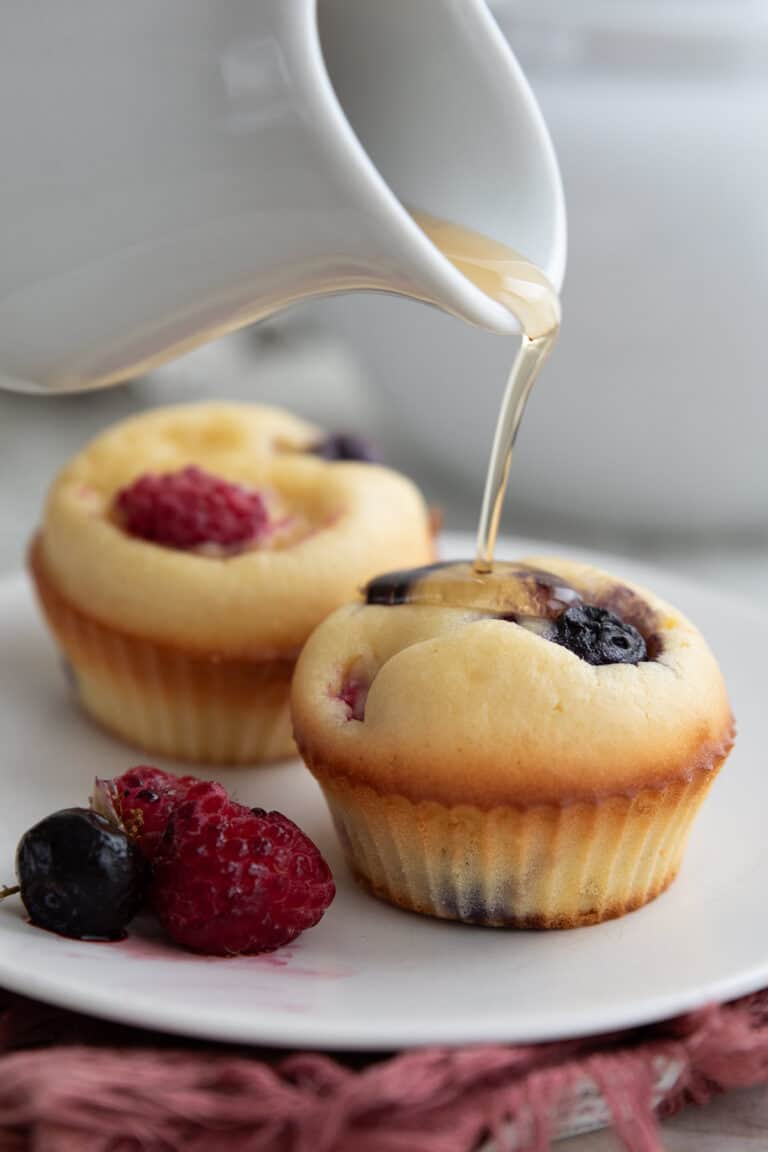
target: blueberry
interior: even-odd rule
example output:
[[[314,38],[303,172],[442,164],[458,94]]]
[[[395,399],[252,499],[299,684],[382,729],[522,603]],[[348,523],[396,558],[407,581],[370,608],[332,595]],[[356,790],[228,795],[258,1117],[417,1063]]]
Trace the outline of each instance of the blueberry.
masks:
[[[122,830],[97,813],[84,808],[72,808],[53,813],[25,833],[17,847],[16,868],[22,899],[32,923],[68,937],[109,940],[121,938],[127,925],[143,905],[150,879],[150,867],[139,848]]]
[[[596,666],[615,663],[636,664],[647,658],[646,644],[638,630],[609,611],[596,606],[579,604],[570,607],[557,618],[551,640],[565,647],[588,663]]]
[[[367,438],[351,433],[341,432],[329,435],[324,439],[312,445],[309,451],[320,458],[331,461],[358,461],[372,463],[382,463],[381,457],[375,445]]]

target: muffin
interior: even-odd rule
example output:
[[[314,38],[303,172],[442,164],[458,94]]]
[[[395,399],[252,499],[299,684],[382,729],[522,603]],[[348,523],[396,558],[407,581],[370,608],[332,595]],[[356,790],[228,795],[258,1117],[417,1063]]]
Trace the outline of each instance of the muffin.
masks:
[[[469,565],[451,564],[387,575],[368,584],[366,602],[346,605],[330,616],[308,640],[297,666],[291,697],[295,736],[303,758],[323,789],[351,870],[367,889],[390,902],[421,913],[473,923],[531,928],[564,928],[592,924],[627,913],[654,898],[672,882],[679,868],[691,823],[732,744],[734,724],[717,662],[699,632],[678,611],[647,591],[587,566],[549,556],[516,564],[497,564],[489,576],[476,576]]]
[[[288,710],[289,686],[296,658],[308,634],[329,612],[354,596],[375,572],[399,563],[422,564],[434,555],[424,500],[410,481],[385,467],[353,458],[365,448],[350,437],[331,436],[283,411],[251,405],[204,404],[157,409],[115,425],[86,446],[58,475],[48,495],[42,525],[30,549],[30,567],[47,620],[72,671],[85,711],[113,732],[148,751],[186,760],[228,764],[277,759],[294,753]]]

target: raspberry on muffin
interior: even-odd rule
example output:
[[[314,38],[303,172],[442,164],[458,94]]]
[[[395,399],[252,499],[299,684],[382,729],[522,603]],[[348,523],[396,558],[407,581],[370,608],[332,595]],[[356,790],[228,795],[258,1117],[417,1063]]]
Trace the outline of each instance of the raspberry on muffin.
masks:
[[[413,483],[390,469],[352,456],[366,455],[365,445],[346,438],[331,451],[332,438],[288,413],[255,405],[201,404],[154,410],[109,428],[81,451],[60,473],[49,492],[42,525],[31,547],[30,565],[48,622],[74,673],[79,696],[86,711],[112,731],[148,750],[191,761],[247,763],[284,757],[293,753],[287,694],[296,657],[311,630],[381,568],[427,562],[434,554],[428,512]]]
[[[235,551],[247,545],[257,544],[269,529],[269,515],[263,493],[217,478],[192,464],[175,472],[145,474],[119,491],[115,499],[115,512],[118,522],[126,532],[143,540],[183,550],[212,546],[225,551]]]
[[[324,792],[352,872],[373,893],[417,912],[476,923],[540,928],[582,926],[615,917],[642,905],[665,889],[678,872],[691,823],[732,744],[734,725],[718,664],[700,634],[679,612],[647,591],[620,582],[598,570],[554,557],[521,564],[497,564],[488,576],[478,576],[467,563],[387,574],[368,584],[366,602],[343,606],[318,627],[299,658],[292,691],[293,728],[302,755]]]

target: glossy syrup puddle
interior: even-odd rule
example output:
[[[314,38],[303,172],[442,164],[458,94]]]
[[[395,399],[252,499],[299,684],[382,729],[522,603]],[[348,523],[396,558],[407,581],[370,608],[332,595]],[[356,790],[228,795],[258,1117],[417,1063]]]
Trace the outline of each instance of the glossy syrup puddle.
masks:
[[[387,573],[370,581],[366,588],[366,603],[395,605],[404,603],[461,608],[504,617],[516,616],[554,619],[569,607],[581,602],[581,596],[573,587],[554,575],[520,563],[497,562],[489,573],[479,573],[474,565],[468,562],[445,562],[410,570]]]
[[[440,562],[420,568],[387,573],[370,581],[366,588],[366,602],[370,605],[419,605],[464,610],[476,617],[487,617],[515,623],[547,639],[555,639],[556,633],[555,624],[565,612],[582,604],[582,597],[572,586],[557,576],[521,563],[498,561],[488,573],[480,573],[471,562]],[[354,715],[359,709],[351,699],[348,703]]]

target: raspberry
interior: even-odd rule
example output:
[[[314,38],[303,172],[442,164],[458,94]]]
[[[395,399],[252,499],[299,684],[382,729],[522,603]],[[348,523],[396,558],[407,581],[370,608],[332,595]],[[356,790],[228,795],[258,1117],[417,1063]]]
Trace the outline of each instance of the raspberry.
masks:
[[[315,845],[294,823],[280,813],[248,808],[230,800],[221,784],[204,783],[190,789],[185,800],[173,812],[156,860],[152,899],[155,912],[171,939],[193,951],[218,955],[244,954],[275,950],[317,923],[334,897],[335,888],[329,867]]]
[[[348,719],[352,720],[363,721],[365,717],[365,709],[369,688],[368,682],[356,677],[352,677],[344,681],[338,693],[339,699],[345,704],[349,711]]]
[[[129,534],[154,543],[187,550],[210,544],[231,550],[257,539],[268,528],[269,516],[263,495],[215,476],[195,466],[189,466],[178,471],[161,474],[147,473],[117,493],[115,505],[120,524]]]
[[[104,815],[120,824],[135,841],[148,859],[153,861],[172,811],[185,799],[190,788],[200,783],[194,776],[179,777],[154,767],[142,765],[131,769],[113,780],[96,780],[93,805]]]

